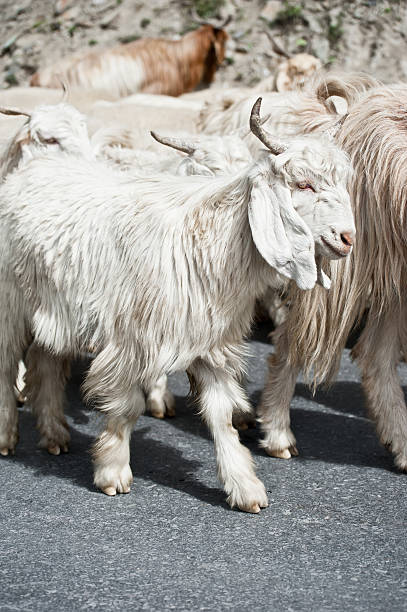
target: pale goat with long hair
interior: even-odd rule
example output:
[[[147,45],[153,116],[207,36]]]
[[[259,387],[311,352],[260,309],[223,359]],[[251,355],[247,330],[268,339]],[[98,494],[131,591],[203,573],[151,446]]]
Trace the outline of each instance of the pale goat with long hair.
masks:
[[[345,114],[348,106],[363,92],[376,85],[378,81],[367,75],[352,74],[347,76],[346,81],[339,75],[331,75],[327,76],[315,75],[301,90],[282,93],[266,93],[262,95],[263,101],[263,112],[269,116],[264,125],[274,132],[286,135],[325,129],[331,125],[333,116]],[[206,133],[219,135],[232,132],[246,126],[252,105],[259,93],[254,93],[230,105],[218,101],[206,103],[200,114],[197,126],[199,131]],[[257,140],[249,135],[247,143],[253,154],[259,149]]]
[[[62,78],[70,87],[108,92],[110,97],[118,98],[138,92],[176,96],[191,91],[201,83],[209,85],[213,81],[216,70],[224,60],[227,35],[226,31],[208,24],[184,35],[178,40],[169,40],[158,38],[146,38],[111,48],[78,53],[60,60],[34,74],[31,79],[31,86],[58,87]]]
[[[0,113],[9,116],[26,116],[27,120],[9,141],[0,157],[0,179],[3,180],[11,172],[33,158],[42,156],[53,151],[65,152],[70,155],[91,160],[96,159],[96,152],[89,139],[85,117],[76,108],[69,104],[63,102],[53,105],[42,105],[35,107],[31,113],[20,110],[7,108],[0,108]],[[24,363],[20,360],[18,375],[16,381],[16,394],[19,401],[24,402],[27,396],[35,414],[41,414],[38,425],[41,435],[40,445],[46,448],[52,454],[59,454],[61,450],[68,451],[69,432],[65,421],[59,440],[63,439],[63,444],[58,444],[53,437],[48,435],[48,420],[38,407],[38,403],[42,399],[37,397],[35,386],[35,376],[29,371],[26,375]],[[174,413],[174,398],[166,386],[166,377],[158,381],[147,391],[147,405],[153,416],[161,418],[167,413],[171,417]],[[67,360],[64,370],[67,377],[69,374],[69,362]],[[25,375],[29,384],[25,385]],[[31,350],[32,355],[35,349],[34,345]],[[54,358],[49,354],[49,361]]]
[[[56,355],[50,373],[36,354],[35,372],[44,379],[39,392],[43,405],[61,403],[64,355],[76,355],[91,345],[97,353],[85,380],[86,395],[106,414],[105,426],[93,449],[96,485],[109,495],[129,491],[132,475],[129,463],[129,439],[134,424],[145,407],[143,390],[171,371],[187,370],[200,401],[201,413],[213,434],[219,474],[231,505],[253,513],[268,505],[265,488],[255,475],[249,450],[242,446],[232,424],[232,409],[250,410],[247,398],[239,383],[255,300],[279,273],[291,278],[303,289],[310,289],[318,282],[330,285],[319,264],[319,256],[339,257],[350,252],[354,226],[346,184],[349,172],[348,158],[331,142],[307,136],[283,146],[260,127],[259,104],[255,104],[251,121],[252,129],[268,148],[263,158],[235,177],[175,177],[127,178],[99,162],[81,160],[60,154],[33,160],[7,177],[0,190],[0,235],[3,253],[0,262],[0,402],[0,449],[14,450],[17,440],[17,413],[13,391],[17,364],[32,334],[37,344]],[[51,388],[49,374],[57,383]]]
[[[369,412],[374,421],[380,441],[389,447],[399,468],[407,471],[407,410],[397,371],[398,360],[407,352],[406,293],[407,265],[406,222],[407,128],[407,85],[377,86],[363,95],[349,108],[349,114],[338,133],[337,141],[350,156],[354,167],[350,190],[359,240],[351,256],[345,261],[332,262],[329,267],[334,281],[332,290],[326,294],[317,288],[306,294],[291,290],[291,308],[286,324],[278,330],[276,354],[269,360],[269,375],[259,411],[264,437],[263,446],[269,454],[286,458],[297,453],[295,438],[290,428],[289,408],[299,370],[303,369],[308,379],[317,382],[334,380],[339,367],[341,355],[350,332],[365,312],[364,328],[352,352],[360,369]],[[296,126],[301,131],[301,121]]]
[[[201,134],[161,135],[155,130],[150,132],[156,142],[167,146],[170,150],[162,148],[153,151],[149,150],[133,148],[134,140],[132,133],[127,130],[112,130],[108,128],[96,132],[92,138],[92,144],[99,157],[107,159],[119,168],[147,176],[154,173],[163,172],[180,175],[223,176],[236,173],[252,163],[253,158],[244,141],[238,136],[217,136]]]

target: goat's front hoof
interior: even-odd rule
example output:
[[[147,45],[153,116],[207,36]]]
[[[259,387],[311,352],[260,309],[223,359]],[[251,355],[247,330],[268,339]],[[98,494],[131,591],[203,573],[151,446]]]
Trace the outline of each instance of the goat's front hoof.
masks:
[[[48,421],[41,422],[38,426],[41,436],[39,443],[39,447],[47,450],[49,454],[56,456],[69,451],[69,445],[70,439],[69,426],[64,418],[60,419],[56,418]]]
[[[239,484],[230,494],[227,500],[231,508],[236,507],[245,512],[250,513],[259,513],[261,508],[266,508],[268,505],[268,500],[266,491],[264,485],[257,477],[253,476],[252,478],[242,480]]]
[[[133,480],[133,476],[129,464],[121,468],[108,466],[97,466],[95,472],[94,483],[102,492],[109,496],[113,496],[118,493],[125,494],[130,492],[130,487]]]
[[[146,403],[147,409],[154,418],[164,419],[166,417],[174,417],[176,413],[175,410],[175,399],[173,395],[170,391],[166,390],[164,394],[160,398],[157,393],[158,392],[154,392],[154,397],[148,397]]]
[[[14,455],[16,446],[18,441],[18,431],[17,427],[12,427],[6,434],[0,435],[0,455],[4,457],[10,455]]]
[[[47,448],[48,453],[53,454],[51,455],[57,456],[61,454],[61,452],[66,453],[69,451],[68,445],[66,444],[65,444],[61,446],[57,444],[50,444]]]
[[[284,459],[289,459],[294,456],[298,456],[299,454],[296,444],[296,440],[294,435],[290,429],[286,430],[265,430],[263,425],[263,430],[265,434],[264,440],[262,440],[260,444],[267,454],[272,457]]]
[[[406,453],[400,452],[401,453],[396,453],[394,457],[395,464],[399,470],[404,471],[402,472],[407,472],[407,457]]]
[[[265,448],[265,451],[269,456],[277,458],[285,459],[289,459],[293,456],[298,456],[299,454],[298,450],[295,446],[291,446],[291,447],[283,449],[273,449]]]

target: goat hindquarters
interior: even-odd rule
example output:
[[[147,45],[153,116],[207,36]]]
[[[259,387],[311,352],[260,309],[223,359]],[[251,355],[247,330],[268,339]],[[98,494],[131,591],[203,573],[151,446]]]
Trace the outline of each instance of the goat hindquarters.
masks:
[[[403,332],[406,309],[395,307],[386,313],[376,316],[369,313],[365,327],[352,353],[361,370],[362,383],[367,399],[369,413],[374,421],[380,441],[393,453],[396,465],[402,470],[407,471],[407,410],[403,392],[397,372],[397,366],[403,346]]]

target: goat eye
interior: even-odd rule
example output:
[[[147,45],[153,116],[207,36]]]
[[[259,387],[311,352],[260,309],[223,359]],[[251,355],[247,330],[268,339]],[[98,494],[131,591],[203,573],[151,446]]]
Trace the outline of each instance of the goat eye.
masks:
[[[52,137],[53,138],[44,139],[44,142],[47,144],[58,144],[58,140],[57,139]]]
[[[302,190],[309,190],[313,192],[315,192],[315,190],[312,185],[306,182],[299,182],[301,183],[297,183],[297,187]]]

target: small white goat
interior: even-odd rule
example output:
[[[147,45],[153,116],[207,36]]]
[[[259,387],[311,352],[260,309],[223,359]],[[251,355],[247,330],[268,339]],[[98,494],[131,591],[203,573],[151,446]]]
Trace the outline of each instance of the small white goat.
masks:
[[[0,449],[14,450],[17,440],[17,415],[13,390],[17,364],[32,332],[37,343],[57,355],[78,354],[91,344],[97,354],[84,381],[87,394],[106,415],[106,426],[94,445],[95,484],[108,495],[129,492],[132,475],[129,463],[129,436],[145,405],[143,390],[155,383],[163,374],[185,368],[199,396],[202,414],[214,437],[219,475],[231,505],[253,513],[268,505],[265,487],[256,477],[248,450],[241,445],[232,423],[232,409],[249,410],[248,400],[239,383],[245,349],[244,336],[249,332],[255,300],[279,273],[293,279],[301,289],[310,289],[318,282],[329,285],[318,264],[319,256],[342,257],[350,252],[354,226],[346,184],[350,168],[347,157],[332,142],[306,137],[292,141],[288,146],[275,141],[260,126],[258,101],[252,111],[251,128],[268,148],[263,157],[237,176],[224,178],[159,176],[135,179],[109,169],[105,164],[59,155],[34,160],[12,173],[1,187],[0,196],[0,384]],[[36,358],[36,374],[43,379],[39,394],[44,402],[53,405],[61,400],[64,376],[60,360],[54,359],[51,372]],[[49,374],[58,382],[51,390]]]
[[[0,169],[0,178],[4,179],[9,173],[35,157],[58,151],[90,160],[96,159],[87,131],[86,118],[76,108],[69,104],[62,102],[54,105],[39,105],[30,113],[16,109],[0,108],[0,113],[10,116],[25,116],[29,118],[8,143],[1,158]],[[34,411],[39,420],[39,428],[42,434],[40,445],[46,447],[51,454],[59,454],[61,450],[67,451],[69,438],[68,428],[64,420],[63,436],[60,430],[59,441],[63,440],[63,445],[58,444],[54,438],[47,435],[47,416],[41,412],[35,388],[36,379],[29,371],[26,376],[30,384],[25,387],[25,364],[20,360],[18,374],[15,385],[17,398],[20,402],[24,402],[26,393]],[[166,388],[166,381],[165,377],[148,390],[148,406],[154,416],[161,418],[167,413],[170,417],[174,412],[174,397]],[[65,362],[64,371],[68,377],[69,371],[69,362]],[[54,359],[50,354],[49,359]]]
[[[69,104],[63,102],[55,105],[41,105],[35,108],[32,113],[6,108],[0,108],[0,113],[17,116],[22,115],[29,118],[11,139],[2,155],[1,164],[1,180],[19,164],[26,162],[35,156],[50,152],[54,149],[89,159],[95,158],[88,135],[85,117],[74,107]]]

